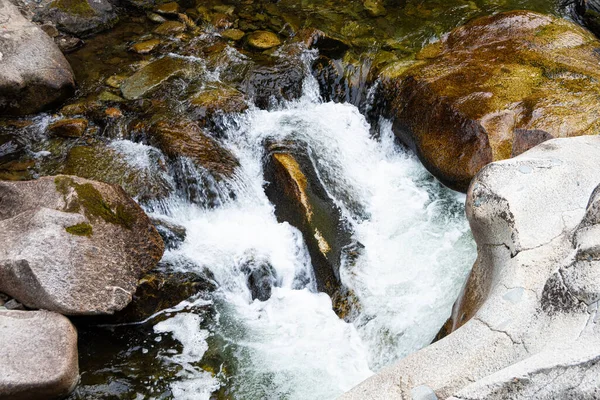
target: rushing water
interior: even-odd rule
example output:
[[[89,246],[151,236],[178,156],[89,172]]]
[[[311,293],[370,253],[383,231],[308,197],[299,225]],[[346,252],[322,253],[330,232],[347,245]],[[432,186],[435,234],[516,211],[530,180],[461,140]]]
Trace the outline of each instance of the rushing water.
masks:
[[[216,207],[203,207],[176,197],[154,209],[153,215],[184,226],[188,233],[181,247],[165,253],[164,259],[181,271],[211,270],[219,287],[213,299],[217,314],[216,322],[207,328],[201,316],[193,312],[198,303],[185,303],[153,328],[158,340],[168,334],[182,345],[176,349],[163,354],[166,362],[182,366],[170,388],[175,399],[206,399],[221,385],[227,385],[229,395],[241,399],[275,398],[280,399],[333,399],[371,375],[380,368],[430,343],[445,320],[473,261],[475,250],[464,214],[464,197],[443,187],[428,174],[415,157],[395,143],[389,123],[383,122],[377,135],[372,136],[369,124],[353,105],[320,102],[314,79],[307,78],[304,97],[273,111],[252,110],[229,121],[222,141],[241,161],[235,178],[225,186],[234,196],[222,196],[224,200]],[[322,184],[338,205],[356,240],[364,246],[358,258],[341,266],[342,283],[353,291],[360,305],[351,324],[339,319],[332,309],[331,299],[325,294],[317,292],[309,256],[300,232],[287,223],[278,223],[264,190],[263,169],[265,139],[301,141],[307,145]],[[276,271],[277,283],[268,301],[252,300],[243,269],[249,263],[269,263]],[[210,343],[218,343],[229,358],[230,370],[211,375],[198,366]],[[134,163],[148,163],[155,148],[121,141],[111,145]]]

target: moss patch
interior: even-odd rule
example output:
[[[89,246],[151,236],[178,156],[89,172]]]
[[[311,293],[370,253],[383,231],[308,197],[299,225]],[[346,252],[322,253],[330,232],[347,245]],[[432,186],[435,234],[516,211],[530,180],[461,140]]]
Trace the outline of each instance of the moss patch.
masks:
[[[116,205],[114,212],[111,206],[105,200],[100,192],[91,183],[81,184],[76,183],[72,178],[66,177],[57,177],[55,180],[57,190],[65,197],[65,201],[68,203],[66,212],[78,212],[82,206],[86,216],[92,220],[101,219],[108,223],[123,226],[130,230],[133,226],[136,219],[136,215],[121,204]],[[78,199],[67,202],[66,198],[69,193],[71,188],[75,190]]]
[[[87,223],[82,223],[64,228],[67,232],[73,235],[90,237],[93,233],[93,230],[91,225]]]
[[[95,15],[95,11],[90,5],[87,0],[55,0],[51,5],[51,7],[58,9],[67,13],[81,16],[90,17]]]

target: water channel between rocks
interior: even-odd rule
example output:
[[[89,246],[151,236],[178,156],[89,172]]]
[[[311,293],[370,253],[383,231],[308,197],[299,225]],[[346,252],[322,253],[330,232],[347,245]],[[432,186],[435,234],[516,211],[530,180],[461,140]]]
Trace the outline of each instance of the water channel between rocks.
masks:
[[[310,76],[305,79],[303,98],[271,111],[252,109],[227,121],[222,143],[241,160],[234,178],[206,190],[216,207],[204,207],[176,196],[146,207],[150,215],[185,227],[188,235],[179,248],[165,252],[162,264],[175,271],[209,273],[219,288],[209,296],[194,297],[140,325],[112,326],[81,331],[82,353],[82,383],[72,398],[141,398],[333,399],[387,365],[429,344],[450,314],[451,308],[477,254],[464,213],[464,197],[443,187],[429,175],[416,158],[396,143],[389,123],[383,121],[375,135],[355,105],[321,102],[316,81]],[[358,305],[347,323],[334,313],[330,297],[317,291],[309,254],[300,232],[287,223],[278,223],[264,189],[263,167],[266,140],[305,142],[322,185],[335,201],[355,241],[362,245],[358,256],[345,260],[340,267],[341,283],[353,292]],[[275,286],[268,301],[252,300],[244,267],[262,264],[269,265],[275,270]],[[157,149],[121,139],[111,145],[138,168],[151,164]]]

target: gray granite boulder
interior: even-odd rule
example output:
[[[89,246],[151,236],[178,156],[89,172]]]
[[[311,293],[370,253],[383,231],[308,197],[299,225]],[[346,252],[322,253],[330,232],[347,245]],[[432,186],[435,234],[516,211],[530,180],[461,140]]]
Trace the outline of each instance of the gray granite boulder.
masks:
[[[75,84],[72,70],[69,64],[55,43],[46,33],[23,17],[17,8],[8,0],[0,0],[0,114],[22,115],[36,112],[56,104],[70,96],[74,90]]]
[[[69,176],[58,176],[23,182],[0,182],[0,291],[13,297],[28,307],[46,309],[68,315],[86,315],[109,314],[122,309],[130,302],[140,277],[155,266],[162,256],[164,245],[160,236],[144,212],[120,187]]]
[[[374,399],[411,398],[417,393],[433,393],[439,398],[471,399],[570,398],[600,398],[597,363],[600,358],[600,331],[597,321],[600,292],[600,177],[600,137],[584,137],[550,140],[515,158],[487,165],[473,180],[467,196],[467,213],[478,248],[478,258],[462,296],[454,311],[454,330],[450,335],[389,367],[344,395],[343,399]]]
[[[0,375],[0,400],[50,400],[63,398],[73,390],[79,379],[77,343],[77,331],[67,318],[56,313],[45,311],[12,311],[0,310],[0,356],[2,373]]]

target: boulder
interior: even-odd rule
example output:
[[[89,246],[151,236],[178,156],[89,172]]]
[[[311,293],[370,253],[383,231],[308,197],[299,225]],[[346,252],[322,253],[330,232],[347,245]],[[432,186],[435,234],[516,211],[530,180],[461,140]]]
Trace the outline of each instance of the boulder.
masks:
[[[515,158],[490,164],[481,170],[471,184],[467,199],[467,214],[478,248],[478,259],[454,314],[456,320],[451,334],[384,370],[344,395],[342,399],[370,399],[409,398],[410,393],[429,391],[441,398],[474,399],[567,398],[597,398],[600,393],[596,374],[600,351],[600,327],[596,318],[600,297],[600,234],[600,176],[596,173],[600,152],[600,137],[585,136],[550,140]]]
[[[299,144],[286,145],[274,144],[269,146],[264,173],[266,182],[265,193],[275,207],[275,214],[279,222],[287,222],[301,231],[310,255],[317,283],[318,290],[326,293],[333,297],[337,294],[340,284],[339,269],[344,248],[351,244],[351,234],[345,226],[340,211],[321,184],[312,162],[305,149]]]
[[[16,7],[9,0],[5,0],[0,3],[0,115],[21,115],[33,113],[52,106],[64,100],[73,93],[75,85],[72,68],[52,39],[41,29],[24,18]]]
[[[0,400],[46,400],[61,399],[68,395],[75,387],[79,380],[77,341],[77,331],[67,318],[56,313],[45,311],[12,311],[0,310],[0,339],[2,343],[0,347],[0,360],[2,360],[2,374],[0,374]]]
[[[139,278],[146,272],[155,266],[162,256],[164,246],[160,236],[143,211],[120,187],[69,176],[63,175],[22,182],[0,182],[0,291],[6,293],[30,308],[42,308],[68,315],[86,315],[109,314],[122,309],[130,302]]]
[[[191,111],[196,119],[206,121],[217,115],[224,114],[240,113],[246,110],[248,107],[244,94],[232,87],[221,85],[216,85],[213,87],[207,87],[195,94],[190,100]]]
[[[514,11],[478,19],[453,31],[439,42],[429,45],[417,56],[419,60],[411,68],[389,69],[396,72],[382,75],[382,91],[390,113],[394,120],[394,131],[401,140],[415,151],[429,171],[445,184],[454,189],[465,191],[474,175],[489,162],[510,158],[550,138],[578,136],[598,133],[600,126],[600,68],[599,41],[588,31],[567,20],[525,11]]]
[[[51,22],[59,29],[70,34],[81,36],[96,33],[111,27],[117,22],[118,18],[115,7],[107,0],[54,0],[38,11],[35,16],[35,20],[41,22]]]

